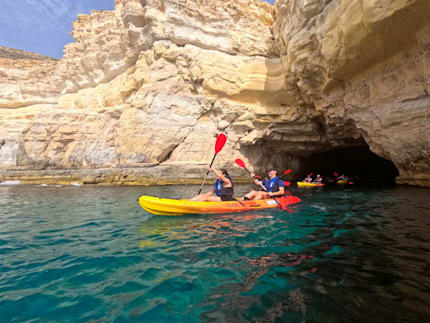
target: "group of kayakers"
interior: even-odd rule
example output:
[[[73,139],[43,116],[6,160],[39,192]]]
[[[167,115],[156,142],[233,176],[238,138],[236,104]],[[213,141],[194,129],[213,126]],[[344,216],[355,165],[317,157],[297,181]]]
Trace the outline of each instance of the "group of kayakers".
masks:
[[[306,178],[301,181],[305,183],[322,184],[323,180],[323,177],[319,174],[318,173],[315,179],[312,178],[313,173],[311,173],[306,176]],[[344,175],[345,174],[339,175],[335,170],[332,177],[328,177],[327,180],[327,182],[338,181],[348,181],[349,177]]]
[[[321,184],[323,180],[323,177],[319,174],[318,173],[315,179],[316,180],[313,180],[312,175],[312,173],[311,173],[309,174],[308,174],[306,178],[302,181],[305,183],[308,183]]]
[[[259,177],[252,173],[250,175],[256,185],[260,187],[260,190],[253,190],[245,195],[239,200],[256,200],[269,199],[275,197],[282,197],[285,193],[285,185],[283,180],[277,176],[277,170],[273,168],[269,168],[266,172],[267,176],[264,180],[259,180]],[[233,198],[234,192],[234,182],[226,169],[222,169],[218,170],[210,167],[208,170],[213,172],[217,175],[212,190],[206,193],[197,195],[190,199],[192,201],[229,201],[236,200]],[[312,175],[314,174],[310,172],[302,182],[311,184],[322,185],[323,178],[319,173],[313,180]],[[347,181],[348,177],[343,174],[339,175],[336,171],[332,173],[334,181]]]
[[[284,186],[285,186],[284,182],[281,178],[277,177],[277,169],[271,168],[266,171],[268,177],[263,180],[259,180],[258,178],[254,173],[250,173],[250,175],[256,185],[260,186],[263,190],[253,190],[241,198],[240,200],[256,200],[267,199],[273,197],[279,197],[285,194]],[[218,170],[211,168],[208,169],[216,174],[216,179],[213,187],[211,191],[203,194],[200,194],[190,199],[192,201],[227,201],[236,200],[233,198],[234,190],[234,184],[232,179],[225,168]]]

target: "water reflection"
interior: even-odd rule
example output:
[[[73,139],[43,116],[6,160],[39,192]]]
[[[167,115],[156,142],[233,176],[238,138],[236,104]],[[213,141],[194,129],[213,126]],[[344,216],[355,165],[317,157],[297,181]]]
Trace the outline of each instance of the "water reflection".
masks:
[[[0,253],[3,257],[0,266],[0,305],[3,321],[124,321],[197,322],[201,321],[326,322],[426,322],[429,316],[430,224],[428,190],[406,189],[401,188],[382,190],[348,190],[334,189],[294,191],[304,201],[292,209],[295,213],[271,210],[219,215],[170,217],[152,216],[141,209],[136,202],[138,195],[163,193],[168,196],[191,196],[196,188],[186,186],[109,188],[63,187],[23,187],[0,187]]]
[[[269,213],[262,213],[254,211],[253,212],[215,215],[206,215],[167,217],[159,216],[155,216],[145,221],[139,230],[141,240],[139,247],[145,247],[168,246],[169,242],[180,240],[184,242],[191,238],[205,240],[215,242],[222,236],[223,241],[229,237],[241,237],[251,232],[256,232],[256,228],[251,224],[247,223],[258,220],[265,220],[266,225],[270,225],[270,220],[273,220],[273,216]],[[165,241],[163,244],[159,241]],[[220,246],[215,244],[213,246]]]

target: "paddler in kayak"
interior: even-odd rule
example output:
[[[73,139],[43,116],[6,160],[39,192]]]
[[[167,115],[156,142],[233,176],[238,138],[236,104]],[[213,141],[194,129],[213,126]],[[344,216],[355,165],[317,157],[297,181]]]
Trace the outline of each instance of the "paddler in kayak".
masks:
[[[347,178],[343,173],[341,176],[337,177],[337,180],[340,181],[346,181],[347,179]]]
[[[316,184],[322,184],[322,182],[323,178],[318,174],[313,183]]]
[[[284,187],[284,181],[277,176],[277,171],[273,168],[271,168],[266,171],[268,178],[262,181],[261,181],[256,178],[254,173],[250,174],[255,184],[263,188],[265,191],[256,191],[254,190],[245,195],[241,200],[254,200],[269,199],[273,197],[282,196],[285,194]]]
[[[301,182],[307,183],[311,183],[313,180],[311,176],[312,172],[311,174],[306,175],[308,176]]]
[[[192,201],[231,201],[235,199],[233,199],[234,189],[234,184],[229,174],[226,169],[222,169],[218,170],[211,168],[208,169],[214,172],[217,176],[213,187],[211,191],[204,194],[200,194],[190,199]]]

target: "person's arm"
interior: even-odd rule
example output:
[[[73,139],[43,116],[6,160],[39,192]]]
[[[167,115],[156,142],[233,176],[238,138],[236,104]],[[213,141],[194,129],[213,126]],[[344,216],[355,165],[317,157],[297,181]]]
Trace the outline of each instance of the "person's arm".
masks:
[[[254,173],[251,173],[250,175],[254,182],[257,186],[262,186],[262,181],[261,181],[256,178]]]
[[[273,197],[280,196],[284,195],[284,187],[281,186],[277,192],[269,192],[269,195]]]
[[[225,183],[227,184],[226,187],[232,187],[231,182],[228,178],[223,175],[221,171],[214,169],[212,169],[217,176]]]

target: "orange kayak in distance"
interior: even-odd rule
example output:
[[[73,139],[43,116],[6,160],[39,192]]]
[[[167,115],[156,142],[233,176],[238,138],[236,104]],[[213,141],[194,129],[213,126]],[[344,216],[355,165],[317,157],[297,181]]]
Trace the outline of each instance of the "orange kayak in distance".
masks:
[[[148,212],[157,215],[176,215],[199,214],[213,214],[226,213],[243,212],[253,210],[257,210],[273,208],[279,208],[279,204],[273,199],[242,201],[227,201],[211,202],[191,201],[187,199],[169,199],[143,195],[138,198],[139,205]],[[302,200],[295,196],[286,196],[275,199],[284,206],[286,206],[300,202]]]

